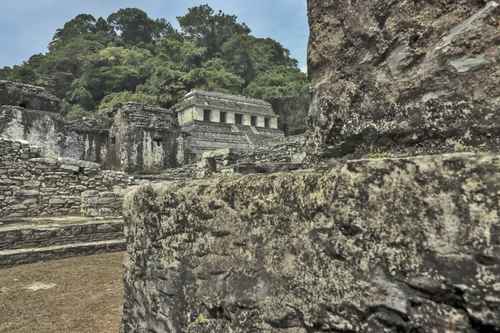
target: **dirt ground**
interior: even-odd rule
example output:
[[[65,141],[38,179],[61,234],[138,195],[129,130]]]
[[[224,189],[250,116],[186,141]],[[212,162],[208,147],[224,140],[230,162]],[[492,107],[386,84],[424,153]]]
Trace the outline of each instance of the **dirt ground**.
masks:
[[[0,333],[111,333],[118,332],[120,323],[123,290],[122,279],[124,252],[84,257],[80,257],[21,266],[7,269],[0,269]]]

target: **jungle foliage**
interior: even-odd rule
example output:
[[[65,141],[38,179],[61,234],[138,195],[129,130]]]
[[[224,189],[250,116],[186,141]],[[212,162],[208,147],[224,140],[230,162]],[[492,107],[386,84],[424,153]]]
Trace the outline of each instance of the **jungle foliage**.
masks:
[[[121,9],[106,19],[86,14],[78,15],[55,32],[47,53],[35,55],[21,65],[0,69],[0,78],[44,86],[64,100],[69,111],[79,115],[95,112],[129,100],[169,107],[177,102],[185,93],[195,88],[246,95],[259,98],[271,98],[296,96],[307,93],[308,85],[306,75],[299,70],[297,61],[290,56],[290,52],[278,42],[269,38],[258,38],[252,35],[249,27],[235,16],[215,11],[206,4],[188,9],[185,15],[178,18],[180,29],[176,29],[164,19],[153,19],[140,9],[134,8]]]

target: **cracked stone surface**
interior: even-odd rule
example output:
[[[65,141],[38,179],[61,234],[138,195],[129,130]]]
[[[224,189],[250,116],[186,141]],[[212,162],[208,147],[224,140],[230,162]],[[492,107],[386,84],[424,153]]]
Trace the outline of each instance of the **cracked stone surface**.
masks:
[[[500,156],[491,154],[465,154],[345,161],[329,168],[269,175],[254,175],[185,182],[175,182],[137,189],[126,198],[125,208],[129,255],[125,277],[125,298],[123,332],[460,332],[500,332]]]
[[[355,158],[376,155],[411,155],[450,152],[498,150],[500,139],[500,63],[499,31],[500,2],[479,0],[400,1],[388,0],[334,1],[308,0],[310,28],[309,73],[313,83],[314,96],[310,111],[311,123],[308,138],[309,153],[314,157],[333,158]]]

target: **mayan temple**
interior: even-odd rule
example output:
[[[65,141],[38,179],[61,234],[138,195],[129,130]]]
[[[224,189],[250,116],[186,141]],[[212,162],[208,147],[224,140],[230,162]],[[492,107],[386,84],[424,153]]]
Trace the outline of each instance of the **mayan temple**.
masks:
[[[104,18],[82,13],[57,30],[46,52],[20,65],[0,69],[0,332],[242,333],[385,332],[500,333],[500,1],[305,0],[309,29],[306,71],[280,42],[252,35],[251,28],[237,18],[203,4],[192,8],[173,25],[164,19],[153,19],[137,8],[123,8]],[[288,36],[295,34],[297,8],[280,0],[272,4],[258,1],[250,7],[264,6],[273,21],[288,22]],[[273,5],[284,11],[277,18]]]

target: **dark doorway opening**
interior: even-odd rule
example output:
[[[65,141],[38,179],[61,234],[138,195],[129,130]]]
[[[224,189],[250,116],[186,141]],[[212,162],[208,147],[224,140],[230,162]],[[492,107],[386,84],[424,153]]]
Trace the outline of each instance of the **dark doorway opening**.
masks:
[[[251,116],[251,126],[256,127],[257,125],[257,117],[255,116]]]
[[[243,115],[241,114],[235,114],[235,124],[238,125],[243,125]]]
[[[212,121],[211,120],[211,110],[204,110],[203,115],[203,121],[208,122]]]
[[[220,112],[220,123],[226,123],[227,121],[227,116],[226,112]]]

